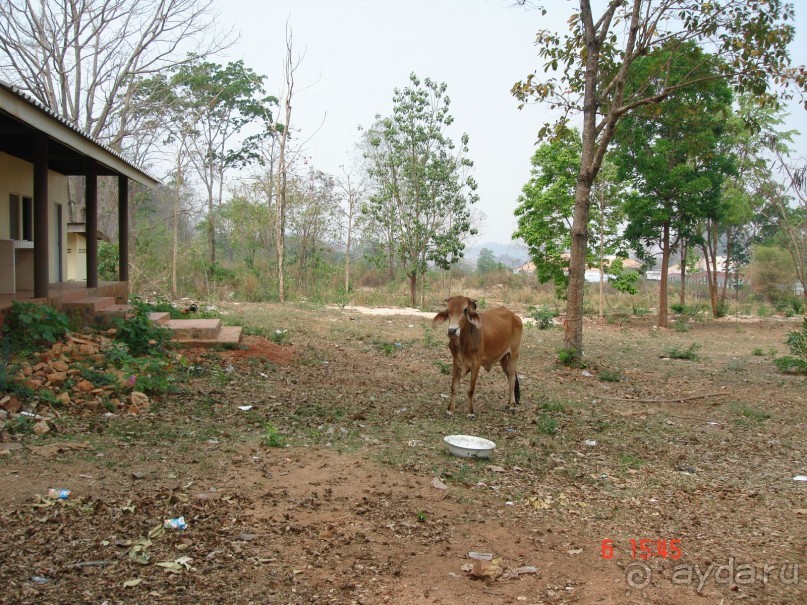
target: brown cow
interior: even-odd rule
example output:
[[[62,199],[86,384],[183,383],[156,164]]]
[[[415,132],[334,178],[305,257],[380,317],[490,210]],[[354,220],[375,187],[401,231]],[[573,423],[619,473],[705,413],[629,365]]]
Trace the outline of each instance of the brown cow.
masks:
[[[522,331],[522,320],[507,308],[502,307],[478,313],[476,301],[464,296],[456,296],[446,300],[447,309],[437,314],[433,320],[433,326],[448,320],[449,347],[453,357],[453,367],[451,393],[447,413],[452,414],[454,410],[455,395],[461,379],[466,373],[471,373],[470,383],[468,391],[468,414],[474,415],[473,398],[480,365],[489,371],[494,364],[500,363],[509,381],[509,398],[508,405],[518,404],[520,400],[520,389],[516,369],[519,356]]]

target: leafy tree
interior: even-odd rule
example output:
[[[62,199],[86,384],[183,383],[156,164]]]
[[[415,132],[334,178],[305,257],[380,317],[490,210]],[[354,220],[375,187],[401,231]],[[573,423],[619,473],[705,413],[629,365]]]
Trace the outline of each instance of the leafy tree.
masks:
[[[567,287],[568,251],[571,246],[571,221],[574,202],[574,192],[579,168],[581,145],[578,133],[571,130],[565,130],[555,139],[539,146],[532,158],[531,178],[522,190],[515,213],[518,218],[518,228],[512,237],[522,239],[527,245],[530,256],[536,267],[536,275],[541,283],[552,281],[559,293]]]
[[[493,251],[487,248],[482,248],[479,255],[476,268],[479,273],[484,274],[499,270],[504,269],[503,263],[497,261]]]
[[[223,201],[224,181],[226,170],[258,160],[255,137],[240,137],[242,130],[248,123],[257,121],[271,124],[271,107],[278,102],[274,97],[266,96],[263,87],[264,78],[245,66],[242,60],[223,65],[196,60],[177,67],[167,83],[172,106],[183,113],[176,116],[176,128],[191,135],[185,138],[190,150],[190,159],[207,192],[208,273],[213,276],[216,264],[215,223],[216,209]],[[268,127],[261,130],[262,136],[272,136]]]
[[[671,255],[682,242],[699,239],[699,221],[706,219],[717,221],[724,212],[722,193],[723,179],[735,169],[732,156],[722,152],[720,144],[731,110],[732,93],[724,80],[709,78],[709,74],[718,73],[719,63],[696,46],[688,43],[689,52],[663,52],[636,60],[626,88],[642,87],[649,95],[673,81],[699,73],[699,81],[669,95],[662,103],[638,108],[619,123],[614,140],[617,144],[616,156],[621,175],[632,180],[633,186],[625,207],[627,224],[624,235],[633,245],[639,255],[648,255],[648,250],[657,247],[661,249],[661,272],[658,326],[667,327],[668,266]],[[664,80],[656,81],[659,63],[665,64]],[[713,311],[717,313],[716,300],[713,296]]]
[[[450,100],[446,93],[447,85],[427,78],[421,81],[413,72],[408,88],[394,90],[392,116],[384,118],[377,116],[376,123],[366,134],[371,151],[368,155],[369,175],[375,189],[364,209],[369,218],[394,235],[397,253],[403,264],[410,286],[410,304],[415,305],[418,276],[425,274],[428,260],[443,268],[448,268],[462,257],[464,237],[477,231],[472,227],[470,206],[477,201],[476,184],[467,171],[474,165],[467,157],[468,135],[462,134],[459,149],[445,132],[454,120],[449,112]]]
[[[794,274],[794,265],[791,257],[786,249],[776,246],[759,246],[753,247],[751,264],[749,268],[754,292],[764,296],[771,302],[775,304],[791,293]]]
[[[564,112],[558,124],[543,126],[539,136],[550,136],[566,123],[573,112],[583,116],[582,153],[575,192],[569,282],[564,340],[566,348],[579,357],[583,351],[583,291],[591,190],[618,123],[640,107],[658,104],[675,91],[688,87],[704,76],[694,73],[675,79],[663,79],[672,63],[658,65],[659,73],[655,80],[663,84],[652,91],[640,86],[627,89],[627,82],[637,59],[657,54],[662,47],[675,54],[675,44],[693,40],[702,45],[711,45],[724,60],[719,73],[711,76],[728,81],[741,91],[751,91],[762,101],[772,95],[772,85],[793,83],[803,91],[807,85],[807,75],[803,67],[791,67],[788,46],[795,37],[793,4],[777,0],[749,3],[744,0],[727,0],[708,2],[700,0],[607,0],[599,18],[594,17],[591,0],[579,0],[579,9],[573,9],[569,19],[570,32],[562,37],[549,30],[538,31],[536,40],[545,73],[561,71],[559,76],[540,80],[535,72],[514,85],[512,92],[524,104],[532,100],[546,102]],[[516,0],[525,5],[529,0]]]
[[[518,218],[518,228],[512,237],[522,239],[527,243],[530,256],[536,266],[536,273],[541,283],[553,281],[560,296],[567,286],[574,194],[580,162],[581,144],[579,132],[575,130],[564,130],[557,138],[538,147],[532,159],[531,180],[523,187],[515,213]],[[610,163],[595,187],[594,196],[596,203],[592,216],[597,237],[587,249],[587,266],[599,266],[604,273],[605,255],[618,251],[618,225],[621,219],[620,205],[623,197],[621,185],[617,180],[614,165]]]

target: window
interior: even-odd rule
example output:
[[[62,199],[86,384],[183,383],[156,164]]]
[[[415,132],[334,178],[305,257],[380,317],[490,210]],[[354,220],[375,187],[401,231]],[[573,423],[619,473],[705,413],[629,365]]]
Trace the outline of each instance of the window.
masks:
[[[13,240],[21,240],[33,241],[33,201],[31,197],[14,194],[9,194],[9,238]]]
[[[13,240],[19,239],[19,227],[20,205],[20,196],[15,194],[10,194],[9,199],[9,238]]]
[[[31,197],[22,197],[22,240],[33,241],[33,202]]]

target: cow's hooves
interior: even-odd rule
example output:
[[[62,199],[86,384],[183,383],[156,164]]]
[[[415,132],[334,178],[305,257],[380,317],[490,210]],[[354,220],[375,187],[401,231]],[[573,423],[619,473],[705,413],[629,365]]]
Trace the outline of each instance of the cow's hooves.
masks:
[[[453,411],[448,410],[445,412],[445,416],[448,418],[454,417],[452,416],[454,415]]]
[[[474,413],[469,413],[467,416],[468,419],[472,420],[476,418],[476,414]]]
[[[517,411],[517,407],[515,406],[510,406],[508,409],[508,410],[511,414],[515,414]]]

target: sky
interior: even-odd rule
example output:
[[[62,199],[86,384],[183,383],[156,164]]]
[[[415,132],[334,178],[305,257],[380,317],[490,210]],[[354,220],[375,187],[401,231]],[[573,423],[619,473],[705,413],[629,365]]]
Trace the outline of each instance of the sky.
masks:
[[[313,167],[337,175],[343,166],[350,166],[360,134],[358,128],[371,126],[376,115],[391,115],[393,89],[407,87],[410,73],[446,84],[454,120],[452,137],[456,143],[463,131],[470,136],[468,157],[474,161],[473,174],[478,184],[479,233],[470,243],[509,243],[517,224],[514,212],[521,189],[528,180],[539,127],[555,117],[546,106],[530,105],[521,110],[509,89],[541,65],[534,43],[536,31],[543,28],[566,32],[571,6],[567,0],[552,0],[545,4],[559,7],[545,15],[515,5],[513,0],[253,0],[217,0],[220,12],[216,24],[222,29],[231,29],[239,36],[220,61],[243,59],[246,65],[267,78],[267,93],[278,95],[281,89],[287,23],[293,34],[293,56],[301,58],[296,73],[291,125],[298,130],[297,141],[305,141],[303,153]],[[790,51],[794,63],[807,64],[807,2],[796,2],[797,27],[801,40]],[[807,156],[807,111],[793,102],[787,126],[805,133],[797,139],[798,157]]]

